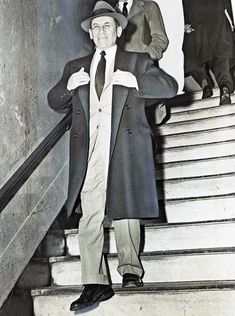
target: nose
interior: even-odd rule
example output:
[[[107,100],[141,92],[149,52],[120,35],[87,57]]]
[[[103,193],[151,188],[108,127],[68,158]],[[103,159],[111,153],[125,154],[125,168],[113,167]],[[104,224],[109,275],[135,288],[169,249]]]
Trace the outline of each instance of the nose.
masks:
[[[105,26],[101,26],[99,30],[100,35],[101,34],[105,33]]]

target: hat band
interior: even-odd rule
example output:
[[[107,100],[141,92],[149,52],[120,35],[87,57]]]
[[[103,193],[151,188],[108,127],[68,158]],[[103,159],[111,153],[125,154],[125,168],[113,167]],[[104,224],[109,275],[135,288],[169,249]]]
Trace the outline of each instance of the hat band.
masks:
[[[109,9],[108,9],[102,8],[104,9],[98,9],[94,11],[93,10],[93,15],[91,16],[94,16],[107,13],[115,13],[115,12]]]

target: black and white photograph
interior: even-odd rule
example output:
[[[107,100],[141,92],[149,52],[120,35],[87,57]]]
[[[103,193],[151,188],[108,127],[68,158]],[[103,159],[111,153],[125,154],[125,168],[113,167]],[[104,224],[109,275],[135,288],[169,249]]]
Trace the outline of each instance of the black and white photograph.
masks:
[[[235,51],[235,0],[0,0],[0,108],[1,112],[0,161],[0,316],[230,316],[235,316]]]

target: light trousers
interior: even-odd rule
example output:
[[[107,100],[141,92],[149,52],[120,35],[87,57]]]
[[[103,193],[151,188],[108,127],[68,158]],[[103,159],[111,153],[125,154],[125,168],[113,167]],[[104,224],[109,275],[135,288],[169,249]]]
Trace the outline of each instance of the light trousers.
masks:
[[[105,198],[104,194],[103,197],[92,197],[92,199],[86,200],[83,201],[83,215],[80,220],[79,227],[79,236],[78,234],[81,260],[81,280],[82,284],[108,284],[109,281],[107,269],[103,254],[104,238],[104,229],[103,225],[104,215],[104,210],[102,208]],[[135,274],[141,277],[143,273],[143,269],[139,258],[140,238],[140,224],[138,219],[124,219],[122,220],[117,220],[113,221],[116,245],[118,256],[118,265],[117,269],[120,274],[131,273]]]
[[[109,284],[107,269],[105,263],[103,254],[104,238],[104,230],[103,223],[105,214],[106,196],[107,177],[109,160],[110,129],[105,124],[105,119],[99,121],[99,128],[95,130],[91,133],[90,144],[90,151],[87,172],[81,195],[82,216],[79,223],[79,235],[78,233],[81,262],[81,278],[82,284]],[[133,273],[142,276],[143,270],[139,259],[140,237],[140,224],[138,219],[114,220],[114,227],[116,244],[118,256],[118,272],[122,275],[126,273]]]

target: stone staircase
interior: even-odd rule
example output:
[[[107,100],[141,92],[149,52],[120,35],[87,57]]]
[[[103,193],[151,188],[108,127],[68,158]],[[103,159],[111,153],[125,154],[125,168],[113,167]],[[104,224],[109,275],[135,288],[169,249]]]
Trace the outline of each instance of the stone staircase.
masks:
[[[190,96],[195,100],[190,105],[187,100],[188,96],[179,98],[177,105],[171,107],[171,119],[164,125],[159,128],[160,146],[158,150],[157,175],[160,197],[165,208],[168,223],[164,224],[145,222],[142,228],[141,258],[145,271],[143,288],[123,290],[120,285],[121,279],[116,270],[117,260],[113,226],[106,227],[104,251],[106,255],[115,293],[114,297],[108,301],[100,303],[98,307],[84,311],[79,315],[153,316],[235,316],[235,142],[234,138],[235,124],[235,105],[218,106],[218,97],[207,100],[198,100],[201,94],[197,93]],[[35,316],[61,316],[74,315],[69,310],[70,303],[79,296],[81,291],[80,278],[80,264],[77,229],[64,231],[64,243],[67,253],[62,256],[53,256],[49,258],[51,273],[51,286],[47,288],[40,288],[32,291]],[[51,246],[56,254],[56,242],[51,240]]]

